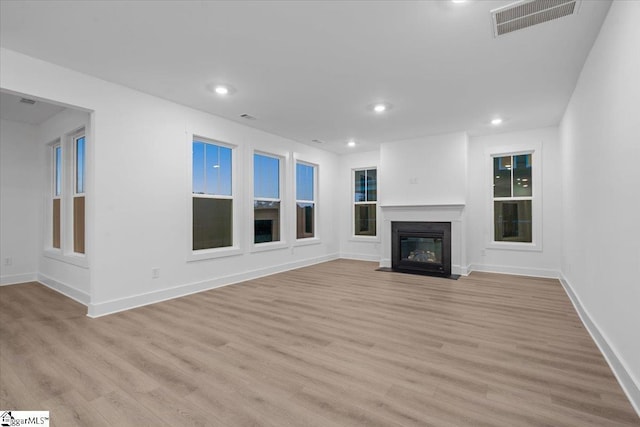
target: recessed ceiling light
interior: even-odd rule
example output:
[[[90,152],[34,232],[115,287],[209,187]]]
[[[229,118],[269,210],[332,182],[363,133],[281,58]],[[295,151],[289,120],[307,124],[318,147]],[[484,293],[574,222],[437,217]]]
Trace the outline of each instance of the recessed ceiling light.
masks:
[[[226,84],[219,83],[214,83],[207,86],[209,90],[217,95],[221,96],[225,96],[235,94],[236,90],[233,86]]]
[[[356,146],[356,142],[353,140],[349,140],[351,141],[348,141],[347,145],[350,147],[354,147]]]
[[[494,125],[499,125],[504,121],[500,118],[495,118],[491,120],[491,124]]]
[[[451,0],[452,3],[464,3],[467,1],[465,0]]]
[[[386,111],[387,110],[387,106],[384,104],[375,104],[373,108],[376,113],[381,113]]]
[[[226,95],[229,93],[229,89],[225,86],[219,85],[217,86],[216,86],[214,90],[217,94],[222,95]]]

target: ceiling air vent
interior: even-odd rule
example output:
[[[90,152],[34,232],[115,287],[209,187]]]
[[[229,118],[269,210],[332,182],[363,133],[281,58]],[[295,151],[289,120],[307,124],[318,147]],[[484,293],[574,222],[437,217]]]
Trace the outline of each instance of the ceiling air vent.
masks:
[[[26,98],[21,98],[20,101],[22,103],[30,105],[34,105],[36,102],[35,100]]]
[[[319,144],[323,144],[324,142],[324,141],[317,139],[313,139],[312,142]]]
[[[577,13],[581,0],[523,0],[491,11],[494,34],[495,37],[509,33],[559,18]]]
[[[243,114],[241,115],[240,116],[240,117],[248,120],[257,120],[257,118],[248,114]]]

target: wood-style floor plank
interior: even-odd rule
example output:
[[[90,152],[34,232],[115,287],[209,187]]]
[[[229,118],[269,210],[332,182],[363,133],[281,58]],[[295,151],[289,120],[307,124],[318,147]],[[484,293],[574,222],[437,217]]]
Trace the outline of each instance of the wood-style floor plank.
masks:
[[[453,280],[375,271],[375,263],[339,260],[254,280],[100,318],[86,318],[85,307],[37,283],[0,287],[0,407],[7,409],[49,410],[53,426],[166,425],[205,426],[468,426],[640,426],[640,421],[557,280],[479,273]]]

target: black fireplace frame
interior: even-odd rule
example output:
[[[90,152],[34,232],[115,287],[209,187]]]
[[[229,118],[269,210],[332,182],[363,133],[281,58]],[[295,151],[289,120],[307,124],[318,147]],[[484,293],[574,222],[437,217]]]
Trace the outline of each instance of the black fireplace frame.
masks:
[[[392,233],[392,270],[400,272],[446,277],[451,277],[451,222],[422,222],[394,221],[391,223]],[[430,263],[401,260],[400,242],[402,237],[442,238],[442,263]]]

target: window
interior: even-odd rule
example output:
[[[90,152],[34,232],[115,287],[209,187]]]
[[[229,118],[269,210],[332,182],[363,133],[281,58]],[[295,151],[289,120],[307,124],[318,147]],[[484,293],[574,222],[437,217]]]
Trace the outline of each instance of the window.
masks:
[[[354,234],[357,236],[376,236],[377,180],[377,169],[354,170]]]
[[[194,138],[192,145],[192,250],[198,250],[233,246],[233,206],[232,183],[232,148],[198,138]]]
[[[494,242],[514,242],[533,243],[533,187],[532,164],[532,153],[525,154],[493,156],[493,216]]]
[[[75,171],[74,178],[73,217],[73,247],[75,253],[85,254],[85,141],[85,134],[73,136],[74,146],[74,167]]]
[[[255,153],[254,158],[254,243],[280,242],[281,214],[280,183],[280,158],[272,156]]]
[[[316,209],[315,196],[315,184],[316,166],[304,163],[298,162],[296,164],[296,235],[297,239],[312,238],[315,236],[315,213]]]
[[[59,142],[52,145],[52,168],[53,174],[52,179],[53,183],[52,188],[52,237],[51,246],[57,249],[61,249],[61,228],[62,218],[61,214],[62,186],[62,148]]]

